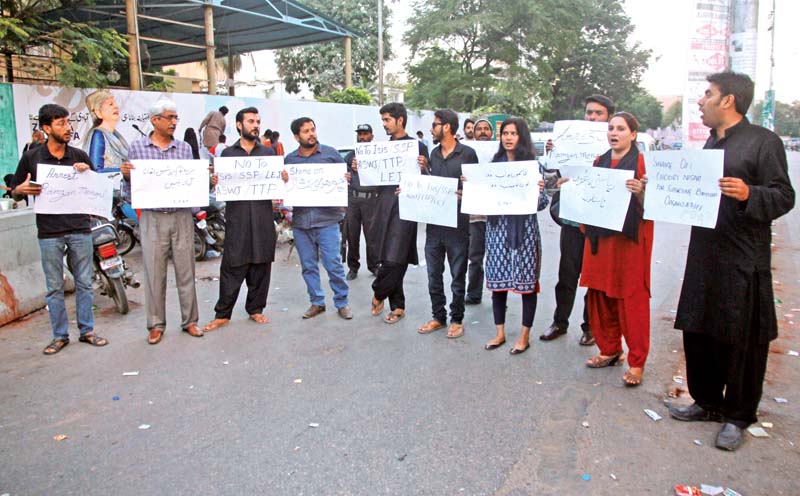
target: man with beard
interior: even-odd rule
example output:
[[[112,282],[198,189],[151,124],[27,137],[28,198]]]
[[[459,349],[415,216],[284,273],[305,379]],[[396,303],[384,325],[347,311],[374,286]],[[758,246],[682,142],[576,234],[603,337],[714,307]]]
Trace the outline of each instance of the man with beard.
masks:
[[[242,283],[246,281],[248,289],[245,308],[251,320],[262,325],[270,320],[262,313],[266,305],[271,275],[271,265],[274,259],[277,238],[272,215],[272,200],[244,200],[226,202],[226,241],[220,268],[219,296],[215,308],[215,318],[203,328],[205,332],[212,331],[229,323]],[[222,151],[222,157],[254,157],[275,155],[273,148],[262,145],[259,138],[260,118],[256,107],[249,107],[239,111],[236,115],[236,127],[241,139]]]
[[[348,165],[348,172],[352,173],[348,191],[348,206],[345,221],[347,242],[346,259],[349,269],[346,279],[351,280],[356,279],[360,265],[360,237],[362,226],[365,233],[367,266],[368,270],[374,274],[377,272],[378,263],[370,231],[377,204],[378,188],[373,186],[361,186],[358,173],[352,169],[352,164],[355,157],[355,151],[350,151],[345,157],[345,161]],[[371,142],[374,137],[372,127],[368,124],[359,124],[356,129],[357,143]]]
[[[449,265],[452,281],[451,285],[452,297],[450,308],[450,323],[447,338],[458,338],[464,335],[463,317],[464,313],[465,285],[470,240],[469,215],[460,213],[460,202],[456,228],[431,224],[426,227],[425,252],[428,276],[428,286],[432,308],[432,319],[419,327],[418,332],[422,334],[428,334],[445,327],[447,321],[446,300],[443,279],[445,257]],[[455,178],[459,178],[459,195],[461,188],[462,164],[477,164],[479,160],[474,150],[458,142],[454,137],[458,127],[458,115],[450,109],[440,109],[435,112],[431,130],[434,139],[440,143],[431,154],[429,164],[421,165],[422,172],[436,176]]]
[[[36,219],[38,238],[47,291],[46,300],[54,339],[43,351],[45,355],[54,355],[69,344],[69,322],[64,300],[64,286],[63,259],[65,251],[74,276],[76,289],[76,319],[80,334],[79,341],[95,346],[105,346],[109,341],[97,335],[94,331],[92,278],[93,274],[93,243],[89,214],[37,214]],[[38,164],[58,165],[70,172],[82,173],[93,168],[88,155],[83,151],[68,145],[72,135],[68,110],[56,104],[46,104],[39,109],[39,125],[49,138],[42,145],[29,149],[21,158],[12,182],[11,196],[18,202],[28,195],[38,196],[42,191],[42,185],[36,184]],[[38,178],[40,183],[45,182],[47,178]]]
[[[467,118],[464,122],[463,128],[464,134],[464,141],[474,141],[475,139],[474,130],[475,122],[472,118]]]
[[[712,129],[704,149],[724,150],[724,171],[719,183],[721,194],[717,224],[715,229],[692,227],[683,284],[674,328],[682,330],[689,392],[695,402],[687,407],[670,407],[670,416],[683,421],[725,421],[716,438],[716,447],[725,450],[734,451],[743,443],[745,429],[757,420],[757,410],[762,394],[770,341],[778,337],[771,268],[771,225],[774,220],[790,211],[794,206],[795,194],[789,179],[786,154],[780,137],[764,128],[750,124],[745,116],[753,98],[754,84],[748,76],[730,72],[708,75],[709,86],[698,103],[703,124]]]
[[[197,324],[199,318],[195,282],[194,235],[194,218],[190,208],[141,209],[140,226],[142,254],[145,276],[145,304],[147,317],[148,343],[154,346],[162,340],[166,325],[167,261],[172,258],[180,305],[182,330],[193,337],[203,337],[203,332]],[[192,150],[186,142],[177,139],[173,136],[179,119],[176,105],[172,100],[160,99],[151,106],[149,114],[153,130],[149,137],[143,137],[131,143],[127,161],[122,164],[121,171],[123,175],[122,188],[123,198],[131,201],[130,172],[134,167],[130,160],[192,160]],[[212,186],[216,184],[216,178],[211,179]]]
[[[295,242],[301,263],[303,276],[309,294],[311,305],[302,317],[308,320],[326,311],[325,294],[321,286],[319,265],[320,257],[328,275],[330,285],[334,293],[334,302],[339,316],[344,319],[352,319],[353,315],[348,303],[348,287],[345,277],[344,268],[340,258],[340,245],[341,241],[339,223],[344,218],[344,209],[340,207],[294,207],[292,222]],[[295,164],[344,163],[343,159],[335,149],[318,142],[314,120],[302,116],[291,123],[291,130],[299,145],[298,149],[285,156],[285,165]],[[285,169],[281,174],[285,183],[291,179]]]
[[[400,219],[399,212],[399,204],[396,185],[378,187],[379,191],[375,216],[373,222],[372,235],[378,260],[380,264],[372,288],[374,293],[371,304],[371,312],[373,316],[381,315],[384,307],[384,302],[388,297],[391,311],[384,316],[384,323],[393,324],[405,317],[405,299],[403,287],[403,280],[409,264],[417,265],[419,261],[416,247],[417,223]],[[402,103],[392,102],[381,107],[380,112],[384,129],[391,140],[414,140],[406,131],[408,116],[406,108]],[[421,165],[427,163],[428,150],[424,142],[418,141],[418,160]],[[353,170],[357,172],[357,161],[353,160]]]
[[[486,225],[487,215],[469,215],[469,221],[470,241],[468,258],[467,285],[465,304],[476,305],[481,303],[484,283],[484,268]],[[476,121],[473,126],[475,141],[491,141],[493,134],[490,122],[486,119],[481,118]],[[465,122],[464,128],[466,133],[467,126]]]

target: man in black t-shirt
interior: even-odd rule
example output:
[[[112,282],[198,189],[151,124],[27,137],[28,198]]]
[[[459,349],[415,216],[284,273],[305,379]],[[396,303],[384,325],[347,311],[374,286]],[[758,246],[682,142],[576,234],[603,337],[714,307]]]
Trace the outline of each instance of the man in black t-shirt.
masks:
[[[47,288],[46,300],[54,336],[52,341],[44,350],[44,354],[49,355],[57,353],[69,343],[68,320],[64,299],[63,257],[65,250],[75,278],[77,322],[80,333],[79,341],[96,346],[105,346],[109,341],[94,333],[92,280],[93,272],[93,244],[89,216],[85,214],[36,214],[36,220],[42,264]],[[47,177],[37,177],[37,164],[57,165],[65,167],[69,173],[82,173],[93,168],[88,155],[84,151],[68,146],[72,133],[68,111],[59,105],[47,104],[39,109],[39,125],[49,138],[43,145],[24,152],[12,181],[14,199],[18,201],[28,195],[38,196],[42,191],[41,183],[46,185]]]

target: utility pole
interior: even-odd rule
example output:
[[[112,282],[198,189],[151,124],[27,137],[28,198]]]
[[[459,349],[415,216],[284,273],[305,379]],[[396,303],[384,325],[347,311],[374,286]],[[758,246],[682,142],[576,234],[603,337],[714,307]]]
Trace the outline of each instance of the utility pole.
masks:
[[[762,108],[762,126],[770,130],[774,131],[775,110],[775,93],[773,87],[774,65],[775,28],[776,10],[776,1],[773,0],[772,9],[770,16],[771,45],[770,52],[769,86],[765,96],[764,102]]]
[[[383,106],[384,102],[384,85],[383,62],[384,53],[383,52],[383,0],[378,0],[378,72],[379,76],[378,93],[378,98],[379,106]]]

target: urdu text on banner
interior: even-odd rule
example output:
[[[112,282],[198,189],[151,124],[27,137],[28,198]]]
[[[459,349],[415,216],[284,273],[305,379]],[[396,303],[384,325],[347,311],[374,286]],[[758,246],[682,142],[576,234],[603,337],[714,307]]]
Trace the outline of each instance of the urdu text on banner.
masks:
[[[560,217],[574,222],[608,229],[621,232],[623,227],[631,197],[631,194],[624,182],[634,177],[634,171],[613,169],[598,167],[585,168],[580,174],[573,175],[570,180],[562,184],[560,196]]]
[[[209,179],[208,162],[204,160],[135,160],[131,161],[134,168],[130,171],[132,207],[136,209],[203,207],[209,205]]]
[[[538,183],[541,179],[538,161],[520,161],[485,164],[462,164],[462,172],[466,180],[463,184],[462,205],[462,212],[477,215],[512,215],[535,214],[538,206],[539,192]]]
[[[348,185],[345,176],[347,166],[343,163],[321,163],[317,164],[294,164],[285,166],[290,179],[286,185],[284,202],[288,206],[323,207],[330,206],[346,207],[348,203]]]

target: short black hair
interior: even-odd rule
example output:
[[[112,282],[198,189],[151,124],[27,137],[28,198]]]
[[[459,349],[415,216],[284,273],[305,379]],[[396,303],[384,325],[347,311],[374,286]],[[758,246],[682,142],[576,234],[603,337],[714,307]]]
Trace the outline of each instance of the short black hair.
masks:
[[[405,130],[408,119],[408,115],[407,110],[403,103],[395,102],[391,102],[381,107],[379,111],[380,114],[388,113],[392,118],[396,119],[403,118],[403,122],[402,126]]]
[[[420,130],[419,129],[416,133],[417,136],[422,137],[424,136],[423,132]]]
[[[744,116],[752,103],[754,95],[754,83],[749,76],[745,74],[727,71],[709,75],[706,79],[710,83],[718,86],[722,96],[733,95],[734,97],[736,112]]]
[[[614,114],[615,110],[615,106],[613,101],[609,98],[603,95],[598,94],[594,94],[585,98],[583,102],[584,108],[589,103],[596,103],[606,108],[608,114],[610,115]]]
[[[39,110],[39,117],[38,115],[39,126],[51,125],[53,120],[68,117],[70,112],[62,106],[55,104],[44,104]]]
[[[219,142],[221,143],[225,143],[227,138],[226,135],[222,134],[220,134],[218,138]]]
[[[449,125],[452,136],[456,134],[459,128],[459,119],[457,114],[453,110],[447,109],[439,109],[434,112],[434,117],[439,118],[443,125],[445,124]]]
[[[253,107],[247,107],[237,112],[235,119],[237,123],[243,123],[245,113],[252,113],[257,114],[259,113],[257,108]]]
[[[272,135],[272,131],[270,129],[266,129],[262,135],[268,138]]]
[[[279,139],[280,135],[281,134],[277,131],[273,131],[271,134],[271,141],[276,141]]]
[[[300,118],[293,120],[290,127],[293,135],[299,135],[300,130],[303,125],[309,122],[315,125],[315,123],[312,118],[306,117],[300,117]]]
[[[226,115],[229,111],[229,109],[225,106],[221,106],[218,111],[224,115]]]
[[[473,119],[469,118],[466,118],[463,124],[464,129],[465,129],[468,123],[472,123],[474,127],[475,122]]]

